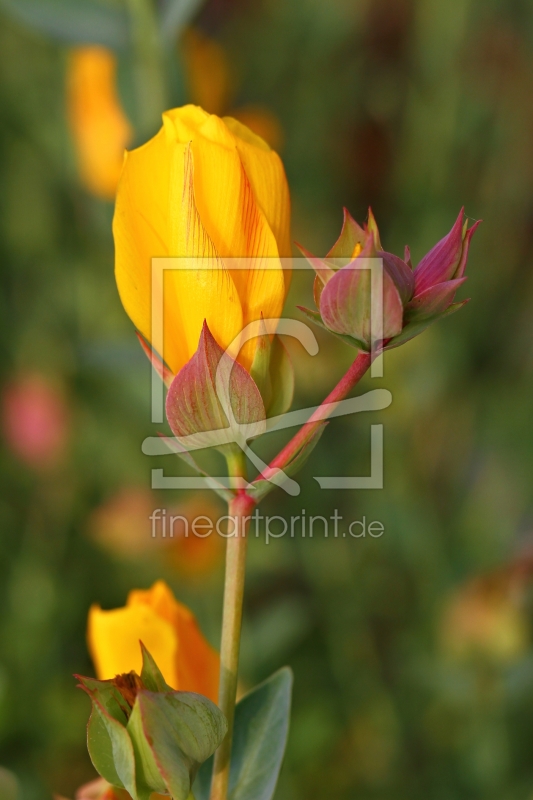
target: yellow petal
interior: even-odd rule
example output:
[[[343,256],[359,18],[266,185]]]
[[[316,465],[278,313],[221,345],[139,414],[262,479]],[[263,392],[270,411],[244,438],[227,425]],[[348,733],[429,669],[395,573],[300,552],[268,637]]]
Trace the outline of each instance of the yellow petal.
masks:
[[[228,265],[241,302],[243,326],[261,317],[276,318],[281,315],[286,290],[284,274],[278,261],[278,244],[268,221],[257,200],[252,181],[253,176],[270,175],[270,186],[274,186],[276,169],[282,163],[263,141],[242,126],[248,141],[242,141],[242,155],[239,138],[219,118],[201,113],[189,106],[166,114],[167,122],[174,125],[178,137],[192,136],[191,148],[194,166],[194,196],[199,219],[218,256]],[[255,345],[251,343],[244,348],[239,359],[248,369],[252,361]],[[250,260],[250,268],[230,269],[233,257]],[[276,178],[284,178],[276,188],[284,196],[286,184],[282,168]],[[223,347],[230,343],[213,334]],[[243,159],[250,165],[252,174],[251,180]],[[260,166],[253,167],[257,160]]]
[[[179,691],[195,691],[217,702],[219,666],[219,656],[203,636],[191,611],[176,600],[171,590],[163,581],[158,581],[149,590],[135,590],[129,593],[125,608],[106,611],[95,605],[89,610],[88,637],[90,651],[98,677],[105,680],[134,669],[139,674],[143,665],[139,641],[143,642],[155,660],[169,685]]]
[[[164,358],[174,372],[178,371],[196,351],[204,318],[219,345],[226,348],[247,322],[264,317],[280,317],[287,287],[286,277],[278,263],[275,269],[261,269],[261,259],[278,258],[278,233],[280,246],[287,249],[289,204],[285,177],[278,157],[264,142],[242,126],[238,136],[222,120],[190,105],[164,113],[164,127],[151,142],[128,155],[119,187],[114,227],[116,246],[116,272],[120,295],[126,311],[144,336],[151,342],[151,258],[158,255],[200,260],[196,266],[212,265],[212,269],[195,269],[194,262],[186,261],[194,268],[166,270],[164,290]],[[253,268],[242,270],[231,269],[228,258],[253,257]],[[255,343],[248,343],[238,359],[248,368],[252,362]],[[277,201],[270,198],[270,190],[278,195]]]
[[[237,147],[245,170],[253,189],[255,197],[269,224],[277,241],[279,256],[287,258],[291,257],[290,225],[290,199],[288,185],[283,165],[277,153],[268,146],[266,142],[241,123],[230,117],[225,117],[224,120],[229,129],[234,133]]]
[[[148,341],[152,342],[152,313],[151,304],[154,275],[152,271],[152,258],[171,256],[169,234],[169,203],[173,165],[183,158],[184,148],[177,148],[174,142],[169,141],[162,128],[159,133],[145,145],[127,154],[117,196],[113,228],[115,240],[115,274],[121,301],[132,322]],[[166,271],[164,275],[163,306],[164,328],[164,359],[175,373],[190,357],[191,353],[187,348],[181,318],[175,300],[170,272]]]
[[[196,28],[189,28],[185,33],[182,40],[182,48],[185,64],[186,77],[193,102],[205,109],[210,113],[219,114],[226,108],[231,88],[231,80],[228,60],[225,52],[221,45]]]
[[[104,612],[99,606],[92,606],[89,613],[88,636],[89,648],[97,674],[100,679],[110,679],[117,675],[134,670],[139,674],[142,667],[141,640],[154,658],[169,685],[177,689],[178,679],[176,665],[178,647],[177,634],[172,624],[157,614],[155,610],[146,604],[129,605],[124,608]]]
[[[190,357],[196,351],[204,319],[206,321],[214,337],[221,346],[226,347],[239,333],[244,323],[240,297],[232,277],[219,257],[213,242],[207,232],[197,208],[194,181],[195,166],[191,145],[186,144],[183,160],[176,161],[172,177],[170,229],[171,252],[182,257],[183,269],[173,269],[169,271],[167,287],[171,290],[174,311],[180,317],[184,340]]]
[[[165,582],[158,580],[150,590],[138,590],[131,592],[128,598],[128,604],[135,606],[147,605],[155,611],[159,618],[169,623],[176,633],[178,644],[176,663],[177,682],[175,687],[182,691],[193,691],[204,695],[217,702],[219,671],[219,656],[202,635],[194,616],[186,606],[178,602]]]

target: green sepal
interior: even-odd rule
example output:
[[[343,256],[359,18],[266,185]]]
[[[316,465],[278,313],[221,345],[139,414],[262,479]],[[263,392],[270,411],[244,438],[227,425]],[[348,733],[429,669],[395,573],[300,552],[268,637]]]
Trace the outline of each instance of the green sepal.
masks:
[[[101,705],[110,716],[122,725],[126,725],[129,711],[123,698],[111,679],[105,681],[78,675],[75,676],[79,682],[78,686],[86,692],[92,701],[95,700]]]
[[[136,768],[136,779],[138,800],[150,800],[151,792],[166,793],[167,789],[154,755],[150,742],[143,724],[140,699],[143,693],[141,691],[137,696],[127,727],[127,732],[132,742]]]
[[[267,410],[268,416],[274,416],[288,412],[293,400],[295,383],[293,366],[289,354],[280,337],[276,335],[273,340],[270,365],[271,385],[272,396]]]
[[[344,215],[342,228],[339,237],[326,256],[327,259],[335,259],[352,260],[352,256],[357,243],[363,248],[368,238],[367,232],[362,228],[358,224],[353,218],[348,210],[344,207],[343,211]]]
[[[371,208],[369,208],[368,213],[368,218],[367,227],[369,232],[373,235],[375,247],[379,251],[383,250],[381,243],[379,231],[378,226]]]
[[[448,309],[430,318],[411,322],[406,325],[398,336],[396,336],[382,349],[387,350],[400,346],[420,334],[435,322],[440,320],[454,313],[468,303],[469,299],[452,304]]]
[[[262,397],[251,375],[218,344],[205,321],[204,322],[196,352],[177,374],[168,390],[166,400],[166,416],[173,433],[178,437],[194,436],[197,446],[222,448],[243,440],[243,425],[248,430],[247,438],[264,433],[266,413]]]
[[[229,800],[271,800],[274,794],[285,750],[289,726],[292,686],[292,671],[285,666],[245,696],[236,706],[228,796]],[[208,800],[212,773],[212,761],[205,763],[199,773],[193,792],[196,800]]]
[[[192,783],[201,764],[213,754],[226,734],[227,724],[225,717],[215,704],[202,695],[186,692],[157,693],[142,691],[137,696],[135,706],[128,726],[133,740],[136,752],[141,762],[141,770],[145,780],[151,780],[152,791],[168,791],[174,800],[188,800]],[[167,787],[162,789],[151,776],[155,765],[159,780]]]
[[[252,364],[250,370],[250,374],[258,388],[262,397],[265,408],[267,411],[271,400],[272,394],[272,387],[270,371],[270,367],[272,348],[272,342],[265,325],[263,318],[261,316],[260,325],[261,334],[257,337],[257,343]]]
[[[92,763],[99,774],[112,785],[127,790],[134,800],[145,800],[137,796],[135,773],[135,759],[133,745],[126,728],[109,714],[101,704],[92,696],[92,710],[87,729],[87,740],[89,753]]]
[[[140,677],[144,686],[148,691],[155,692],[170,692],[174,690],[167,684],[160,670],[155,661],[141,640],[140,644],[142,653],[143,664]]]
[[[14,774],[0,766],[0,797],[3,800],[18,800],[19,790],[18,782]]]
[[[313,323],[345,343],[363,352],[370,352],[369,346],[361,340],[349,335],[337,333],[331,330],[325,325],[319,312],[311,310],[301,306],[296,307],[309,318]]]
[[[261,394],[267,415],[272,416],[284,413],[289,409],[293,399],[294,391],[294,370],[288,353],[279,336],[269,337],[263,322],[264,332],[259,336],[250,373]]]

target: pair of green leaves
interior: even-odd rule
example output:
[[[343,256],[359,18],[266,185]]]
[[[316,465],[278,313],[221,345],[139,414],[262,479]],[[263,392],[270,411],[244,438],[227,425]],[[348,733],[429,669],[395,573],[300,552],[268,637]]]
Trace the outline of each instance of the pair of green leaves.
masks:
[[[0,8],[16,19],[55,39],[70,44],[98,44],[117,50],[126,49],[131,43],[132,32],[129,14],[129,0],[0,0]],[[161,44],[174,42],[179,32],[188,22],[200,5],[201,0],[167,0],[159,5],[158,25]]]

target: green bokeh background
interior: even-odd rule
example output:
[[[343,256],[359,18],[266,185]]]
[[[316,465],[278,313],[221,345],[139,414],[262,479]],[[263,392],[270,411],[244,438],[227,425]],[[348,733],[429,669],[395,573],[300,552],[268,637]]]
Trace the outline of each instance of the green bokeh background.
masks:
[[[473,219],[485,219],[473,242],[464,296],[473,297],[467,308],[386,357],[384,379],[363,381],[360,392],[383,385],[395,398],[389,410],[333,421],[301,475],[302,495],[293,499],[278,490],[264,504],[265,514],[342,514],[346,520],[379,519],[386,529],[382,538],[303,538],[251,541],[242,658],[243,681],[249,687],[286,662],[296,673],[292,728],[276,800],[491,800],[530,800],[533,795],[533,651],[529,638],[504,658],[491,642],[473,657],[457,657],[442,639],[442,617],[450,596],[478,575],[495,574],[524,557],[532,541],[533,400],[533,7],[524,0],[211,0],[195,11],[194,24],[225,47],[238,88],[234,104],[263,104],[279,117],[284,133],[283,152],[293,200],[293,238],[319,254],[327,251],[338,234],[344,205],[362,222],[372,204],[385,248],[400,253],[408,242],[416,262],[451,226],[462,204]],[[0,159],[1,381],[35,370],[60,382],[68,399],[72,428],[67,460],[50,472],[31,470],[4,447],[0,461],[0,763],[18,775],[22,800],[50,800],[53,792],[72,798],[77,787],[94,776],[83,741],[89,701],[76,687],[71,674],[92,672],[85,641],[86,614],[92,601],[108,608],[123,605],[127,592],[163,577],[194,611],[214,645],[220,629],[222,565],[192,582],[155,548],[130,559],[110,552],[87,534],[92,511],[122,487],[149,487],[153,460],[141,454],[141,441],[158,430],[150,422],[150,373],[113,284],[112,206],[89,196],[79,184],[65,114],[66,44],[9,14],[6,3],[0,3]],[[299,380],[294,407],[317,403],[340,377],[353,352],[318,333],[322,352],[313,359],[293,349]],[[363,475],[369,471],[369,423],[385,425],[385,490],[320,492],[312,475]],[[177,38],[166,55],[170,104],[179,105],[189,100]],[[128,109],[133,56],[127,47],[120,53],[123,101]],[[302,273],[295,281],[287,308],[309,301],[311,277]],[[527,630],[532,610],[526,591],[516,611]],[[185,474],[172,459],[159,462],[168,474]],[[167,491],[156,503],[172,505],[182,499]]]

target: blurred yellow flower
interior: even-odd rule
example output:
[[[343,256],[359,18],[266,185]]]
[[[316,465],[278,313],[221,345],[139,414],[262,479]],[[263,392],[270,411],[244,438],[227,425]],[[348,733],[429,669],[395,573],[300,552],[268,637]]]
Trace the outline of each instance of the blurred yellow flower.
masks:
[[[196,28],[190,27],[185,32],[182,38],[182,50],[185,66],[186,77],[190,93],[194,103],[205,109],[208,113],[220,115],[227,109],[232,87],[229,64],[224,50],[218,42],[206,35]]]
[[[152,340],[151,311],[151,259],[155,256],[178,256],[201,260],[209,269],[172,269],[165,272],[164,301],[164,359],[173,372],[177,373],[196,351],[204,319],[220,347],[227,347],[249,322],[281,315],[290,277],[279,261],[263,270],[264,259],[290,256],[289,222],[290,218],[289,192],[282,163],[278,155],[260,138],[234,119],[210,115],[198,107],[190,105],[165,112],[160,132],[145,145],[127,154],[118,190],[114,226],[116,253],[115,269],[118,288],[124,308],[137,328],[148,341]],[[242,349],[239,359],[245,367],[250,368],[256,342],[251,342]],[[244,257],[254,260],[247,269],[229,269],[227,259]]]
[[[110,50],[97,46],[85,46],[72,49],[69,54],[67,76],[67,111],[76,151],[80,177],[87,189],[96,196],[108,199],[114,199],[122,167],[125,149],[132,137],[132,128],[120,104],[116,86],[116,57]]]
[[[176,690],[197,692],[217,702],[218,690],[219,656],[203,636],[191,611],[176,600],[168,586],[162,581],[157,581],[150,590],[135,590],[130,593],[125,607],[104,612],[97,604],[90,608],[88,623],[88,640],[90,652],[99,678],[105,680],[133,670],[140,674],[142,666],[142,660],[139,642],[143,642],[160,668],[168,684]]]
[[[280,150],[284,140],[283,130],[280,121],[270,109],[258,104],[237,107],[233,107],[233,97],[237,88],[228,57],[222,45],[197,28],[191,27],[185,31],[181,41],[181,45],[189,94],[193,103],[200,106],[210,113],[220,115],[226,114],[238,120],[263,139],[275,150]]]

